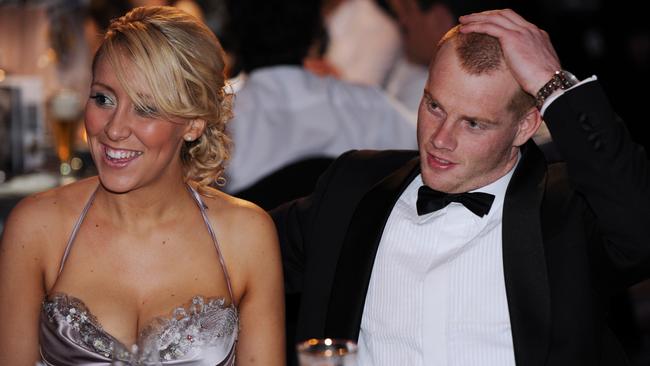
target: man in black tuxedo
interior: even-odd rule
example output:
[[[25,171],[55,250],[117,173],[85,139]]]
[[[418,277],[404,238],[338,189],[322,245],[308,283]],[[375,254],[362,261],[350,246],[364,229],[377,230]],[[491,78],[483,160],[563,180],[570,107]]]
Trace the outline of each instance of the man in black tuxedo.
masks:
[[[359,365],[625,365],[626,357],[606,323],[608,297],[614,292],[650,275],[650,173],[644,150],[633,142],[594,77],[579,82],[562,68],[546,33],[508,9],[460,17],[461,25],[446,34],[432,63],[418,115],[418,151],[352,151],[338,158],[321,178],[312,195],[290,203],[273,212],[282,244],[287,291],[302,292],[297,331],[298,339],[330,337],[359,340]],[[549,165],[531,138],[543,116],[566,163]]]

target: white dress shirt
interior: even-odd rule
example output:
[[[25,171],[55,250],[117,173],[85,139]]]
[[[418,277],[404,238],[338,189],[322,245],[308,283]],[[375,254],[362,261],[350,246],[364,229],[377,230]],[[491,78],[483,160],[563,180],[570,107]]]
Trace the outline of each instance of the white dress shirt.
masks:
[[[389,75],[386,87],[387,94],[404,104],[403,105],[416,114],[423,95],[425,85],[428,78],[428,67],[409,62],[404,55],[402,55]]]
[[[350,149],[417,149],[416,134],[416,116],[388,97],[378,88],[353,84],[332,78],[317,76],[297,66],[278,66],[255,70],[241,84],[234,100],[234,118],[229,122],[228,130],[234,142],[233,153],[226,171],[226,191],[237,192],[285,165],[309,157],[335,157]]]
[[[502,215],[505,192],[515,168],[497,181],[475,191],[491,193],[496,196],[489,213],[481,219],[459,203],[451,203],[443,209],[418,217],[416,206],[418,188],[423,185],[421,176],[416,177],[402,194],[390,214],[380,242],[372,273],[363,313],[359,341],[359,366],[403,365],[416,366],[506,366],[515,364],[512,338],[504,278],[502,255]]]

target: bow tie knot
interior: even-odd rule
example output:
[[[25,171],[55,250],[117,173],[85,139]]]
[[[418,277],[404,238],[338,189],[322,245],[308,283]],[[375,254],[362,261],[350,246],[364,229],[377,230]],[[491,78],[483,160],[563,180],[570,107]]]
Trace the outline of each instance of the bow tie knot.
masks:
[[[491,194],[481,192],[451,193],[445,193],[434,190],[425,185],[418,189],[417,209],[418,215],[424,215],[436,211],[445,207],[452,202],[460,203],[473,213],[480,217],[484,216],[489,212],[495,196]]]

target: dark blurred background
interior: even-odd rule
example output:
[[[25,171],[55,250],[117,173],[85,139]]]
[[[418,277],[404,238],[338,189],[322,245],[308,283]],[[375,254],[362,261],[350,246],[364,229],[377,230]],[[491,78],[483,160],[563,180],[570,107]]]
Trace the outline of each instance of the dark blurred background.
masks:
[[[84,96],[89,80],[89,65],[100,34],[111,19],[124,13],[133,6],[148,3],[176,5],[197,13],[217,35],[228,52],[246,46],[238,44],[228,20],[227,0],[165,1],[54,0],[26,1],[0,0],[0,164],[0,232],[2,220],[14,204],[30,190],[4,189],[12,178],[25,174],[57,169],[47,121],[49,103],[64,87]],[[417,0],[423,10],[439,2],[445,3],[455,16],[488,8],[509,7],[548,32],[565,69],[582,79],[595,74],[604,86],[615,109],[626,123],[633,138],[650,152],[650,138],[643,127],[649,122],[646,112],[650,69],[650,24],[645,11],[646,1],[598,0],[552,0],[472,1],[468,0],[446,1]],[[618,295],[612,303],[611,324],[624,344],[634,366],[650,365],[650,283],[646,282]],[[11,94],[17,85],[22,92],[34,93],[33,99],[22,97],[22,102],[36,100],[26,109],[30,122],[17,127],[11,107]],[[92,163],[84,151],[83,132],[80,126],[75,136],[74,151],[84,164],[78,175],[92,174]],[[376,5],[397,23],[398,17],[389,0],[371,0]],[[327,52],[328,34],[322,33],[317,53]],[[231,76],[235,77],[240,69],[234,56],[230,65]],[[323,3],[324,12],[329,11],[330,3],[341,3],[335,0]],[[33,187],[48,188],[50,183],[41,181]],[[288,312],[297,304],[290,302]],[[29,184],[19,183],[25,189]]]

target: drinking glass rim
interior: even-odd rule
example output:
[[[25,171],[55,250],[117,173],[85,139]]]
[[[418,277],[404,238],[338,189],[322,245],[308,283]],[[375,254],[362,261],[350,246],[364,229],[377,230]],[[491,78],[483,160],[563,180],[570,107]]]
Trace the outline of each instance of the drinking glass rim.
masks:
[[[296,349],[299,353],[301,352],[316,356],[335,357],[341,357],[350,354],[356,353],[358,348],[357,344],[354,340],[339,338],[313,338],[296,343]]]

